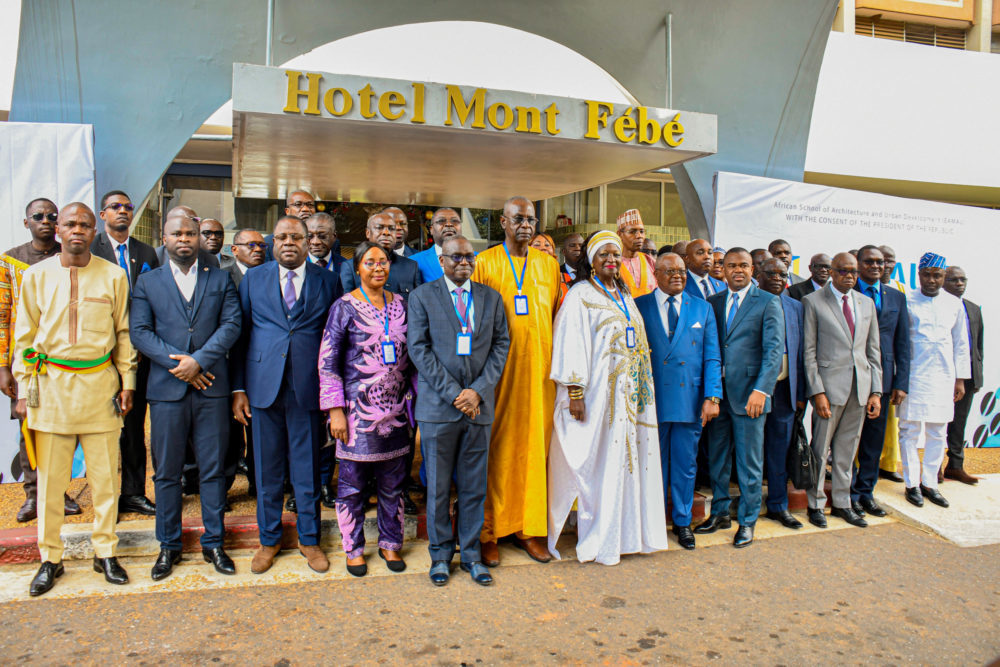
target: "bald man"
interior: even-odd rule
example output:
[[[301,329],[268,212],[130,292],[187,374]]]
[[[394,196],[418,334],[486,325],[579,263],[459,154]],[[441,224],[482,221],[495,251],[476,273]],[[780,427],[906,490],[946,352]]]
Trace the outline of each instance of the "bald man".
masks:
[[[304,222],[318,211],[315,199],[310,192],[300,189],[290,191],[286,198],[286,205],[284,211],[285,216],[296,217]],[[264,238],[267,245],[265,252],[265,262],[273,260],[273,234],[269,234]],[[334,252],[339,252],[339,242],[334,248]]]

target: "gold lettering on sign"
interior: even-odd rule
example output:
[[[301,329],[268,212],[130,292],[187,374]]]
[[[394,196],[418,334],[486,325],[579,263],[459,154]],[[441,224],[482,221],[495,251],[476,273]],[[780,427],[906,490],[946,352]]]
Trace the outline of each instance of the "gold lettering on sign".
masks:
[[[342,88],[332,88],[325,93],[324,98],[324,106],[328,113],[336,117],[343,116],[350,112],[353,107],[353,99],[349,92]],[[337,107],[336,98],[339,93],[342,100],[342,106],[338,109]]]
[[[490,123],[495,129],[504,130],[512,125],[514,118],[513,113],[509,105],[501,102],[497,102],[489,106],[487,115]],[[499,118],[501,110],[503,115],[502,121]]]
[[[445,126],[453,126],[452,111],[454,110],[460,126],[465,126],[470,113],[473,117],[472,128],[485,129],[485,97],[486,89],[477,87],[470,102],[466,103],[458,86],[452,85],[446,85],[448,94]]]
[[[362,89],[358,91],[361,101],[360,112],[362,116],[367,119],[375,118],[375,112],[372,108],[372,102],[375,96],[371,84],[366,84]]]
[[[381,95],[379,99],[379,111],[382,116],[389,120],[395,120],[400,118],[405,114],[405,99],[401,93],[393,91],[389,91]],[[404,107],[396,110],[392,107]]]
[[[412,85],[414,93],[414,107],[412,116],[410,120],[411,123],[425,123],[424,110],[425,86],[421,83],[413,83]]]
[[[319,102],[319,85],[323,75],[316,73],[307,73],[308,85],[307,90],[300,90],[299,83],[302,73],[298,71],[286,70],[287,82],[287,101],[283,111],[290,113],[303,113],[299,107],[299,97],[307,96],[307,103],[304,113],[314,115],[320,115]]]
[[[587,110],[587,131],[583,137],[590,139],[600,139],[599,130],[600,127],[607,127],[609,114],[614,112],[614,106],[607,103],[586,100]],[[601,112],[602,107],[607,111]]]

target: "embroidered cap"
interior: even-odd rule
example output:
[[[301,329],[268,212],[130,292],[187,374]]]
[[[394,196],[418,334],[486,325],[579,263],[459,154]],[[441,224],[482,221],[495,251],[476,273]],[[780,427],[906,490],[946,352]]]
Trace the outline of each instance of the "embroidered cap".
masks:
[[[625,227],[631,224],[637,223],[642,224],[641,214],[638,209],[628,209],[617,217],[617,229],[619,232]]]
[[[926,268],[947,268],[947,263],[945,257],[931,252],[927,252],[920,258],[918,267],[921,271]]]

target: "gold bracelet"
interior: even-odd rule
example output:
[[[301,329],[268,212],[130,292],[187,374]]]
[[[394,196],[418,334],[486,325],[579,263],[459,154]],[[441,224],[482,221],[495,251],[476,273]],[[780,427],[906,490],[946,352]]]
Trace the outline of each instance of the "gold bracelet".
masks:
[[[575,390],[569,390],[568,394],[571,400],[579,400],[583,398],[584,394],[583,390],[577,389]]]

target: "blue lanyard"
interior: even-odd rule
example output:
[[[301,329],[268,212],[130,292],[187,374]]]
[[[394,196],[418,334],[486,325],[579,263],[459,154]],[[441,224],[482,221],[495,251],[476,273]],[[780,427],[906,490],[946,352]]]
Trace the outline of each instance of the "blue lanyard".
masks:
[[[630,314],[628,311],[624,297],[619,288],[615,290],[621,299],[621,303],[610,293],[599,279],[593,280],[600,286],[605,293],[625,315],[630,324]]]
[[[469,325],[468,316],[469,298],[470,290],[464,290],[461,298],[466,307],[466,316],[464,319],[457,308],[457,298],[453,299],[453,307],[460,322],[460,323],[465,331],[471,333],[471,328]]]
[[[525,272],[528,260],[528,255],[526,254],[522,268],[521,274],[519,279],[516,272],[512,258],[508,250],[505,241],[503,247],[508,259],[516,285],[518,294],[522,294],[522,287],[523,285]]]
[[[382,311],[385,334],[386,340],[389,340],[389,322],[387,310],[388,303],[384,301],[384,305]],[[378,312],[378,310],[374,305],[364,290],[360,285],[359,289],[366,300],[372,308]],[[385,298],[383,292],[383,299]]]

